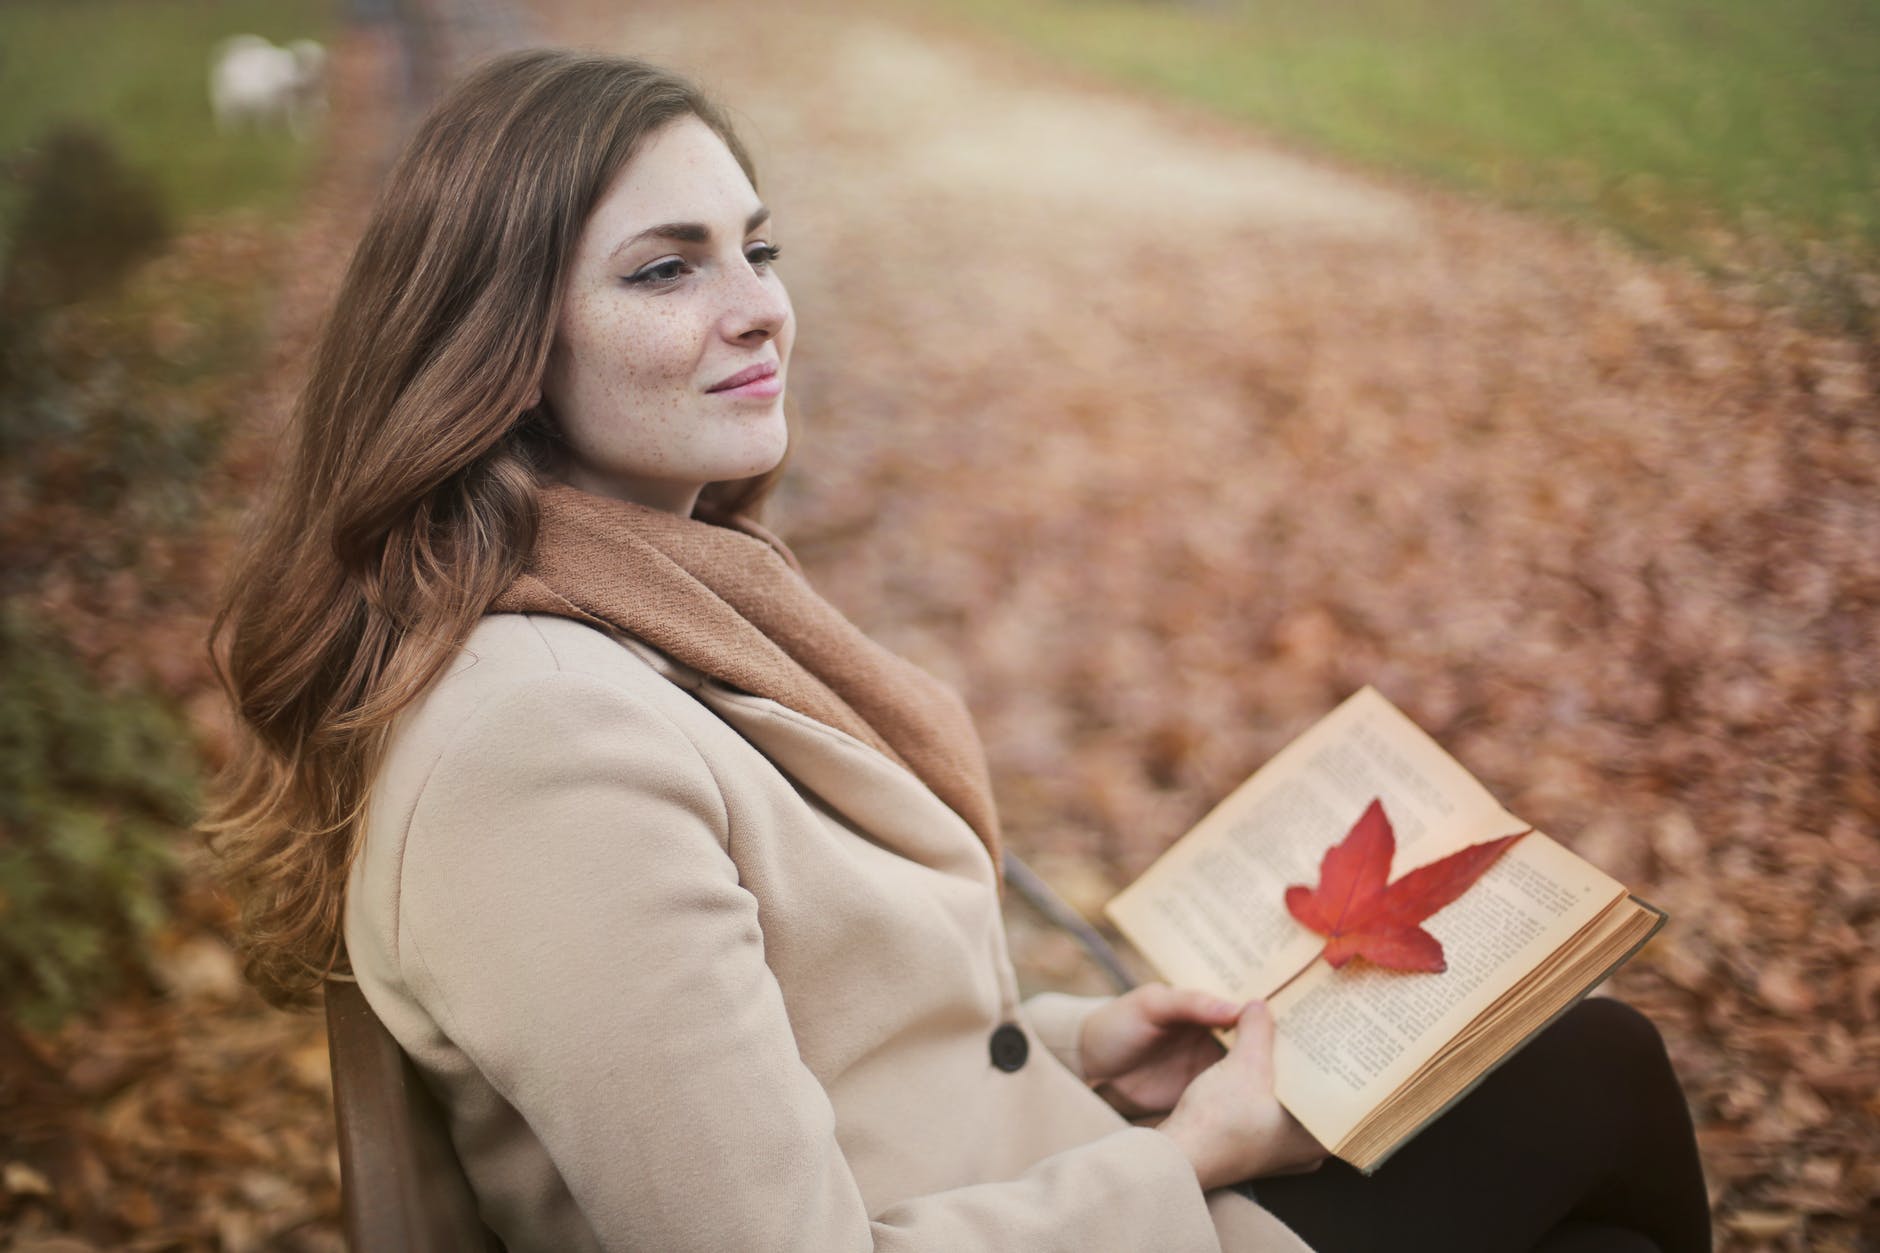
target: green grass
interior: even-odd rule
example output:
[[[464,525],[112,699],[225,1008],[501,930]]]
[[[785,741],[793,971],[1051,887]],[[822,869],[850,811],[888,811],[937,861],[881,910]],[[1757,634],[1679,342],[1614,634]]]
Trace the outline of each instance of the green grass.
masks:
[[[10,160],[59,120],[80,120],[105,131],[129,164],[154,178],[170,211],[179,220],[245,206],[278,213],[289,205],[317,142],[301,143],[282,133],[217,135],[206,95],[211,48],[232,33],[255,33],[277,42],[306,36],[328,42],[334,23],[333,0],[7,0],[0,4],[0,161]],[[11,216],[11,196],[0,202],[0,215]]]
[[[964,17],[1027,42],[1060,61],[1191,99],[1328,152],[1603,224],[1641,244],[1717,263],[1747,238],[1802,256],[1811,243],[1824,243],[1873,270],[1880,261],[1880,6],[1869,0],[1226,0],[1186,5],[1170,0],[924,0],[923,9]]]

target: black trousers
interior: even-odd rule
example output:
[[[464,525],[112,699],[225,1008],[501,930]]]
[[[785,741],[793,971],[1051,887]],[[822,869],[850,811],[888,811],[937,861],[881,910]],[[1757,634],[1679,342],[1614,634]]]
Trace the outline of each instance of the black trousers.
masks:
[[[1655,1027],[1639,1012],[1615,1000],[1594,997],[1575,1006],[1368,1177],[1333,1159],[1312,1174],[1250,1181],[1239,1186],[1321,1253],[1417,1253],[1527,1253],[1708,1253],[1712,1246],[1707,1198],[1687,1104]]]

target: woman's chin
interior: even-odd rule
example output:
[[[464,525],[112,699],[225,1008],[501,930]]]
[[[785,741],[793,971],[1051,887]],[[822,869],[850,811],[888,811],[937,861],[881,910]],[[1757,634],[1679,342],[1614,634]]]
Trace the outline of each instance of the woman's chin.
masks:
[[[774,416],[774,423],[766,425],[761,432],[753,432],[753,437],[747,445],[735,451],[727,460],[727,464],[735,467],[735,472],[723,475],[724,479],[745,479],[768,473],[782,463],[788,448],[788,431],[780,412]]]

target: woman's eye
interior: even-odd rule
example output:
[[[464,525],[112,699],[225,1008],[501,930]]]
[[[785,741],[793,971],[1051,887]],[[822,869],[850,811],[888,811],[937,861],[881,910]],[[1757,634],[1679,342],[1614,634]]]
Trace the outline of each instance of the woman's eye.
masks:
[[[628,277],[628,283],[659,285],[673,282],[684,275],[689,268],[688,263],[680,258],[672,258],[647,267]]]
[[[757,268],[765,268],[780,256],[781,250],[779,246],[768,244],[761,244],[754,247],[747,252],[747,258],[752,265]]]

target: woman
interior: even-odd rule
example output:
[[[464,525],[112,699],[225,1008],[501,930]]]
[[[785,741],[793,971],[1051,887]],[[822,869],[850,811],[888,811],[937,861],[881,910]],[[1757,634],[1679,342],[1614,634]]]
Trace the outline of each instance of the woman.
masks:
[[[1156,986],[1104,1001],[1045,995],[1020,1004],[998,914],[998,827],[977,739],[954,695],[865,638],[805,584],[786,548],[750,518],[787,452],[783,398],[795,325],[749,160],[721,113],[682,79],[633,61],[538,50],[492,62],[438,105],[391,176],[346,279],[297,415],[299,449],[218,622],[247,739],[215,822],[245,907],[249,975],[279,1003],[296,1003],[344,965],[449,1108],[452,1134],[485,1216],[511,1249],[1304,1249],[1285,1221],[1229,1184],[1312,1168],[1323,1153],[1273,1099],[1266,1011]],[[1271,1203],[1341,1215],[1377,1183],[1325,1170],[1330,1185]],[[1522,1243],[1602,1204],[1603,1175],[1544,1213],[1520,1212]],[[1239,1027],[1225,1057],[1207,1032]]]

